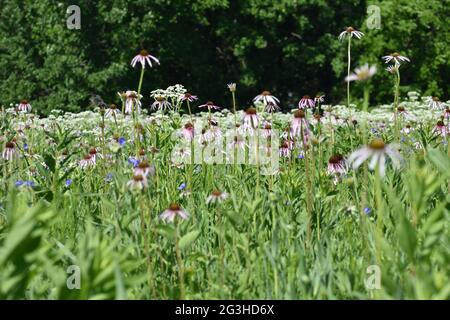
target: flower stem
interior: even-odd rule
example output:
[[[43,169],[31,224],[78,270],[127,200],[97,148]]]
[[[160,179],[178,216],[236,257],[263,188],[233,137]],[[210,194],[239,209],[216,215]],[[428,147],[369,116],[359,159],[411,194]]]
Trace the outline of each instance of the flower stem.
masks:
[[[351,35],[348,35],[348,59],[347,74],[348,78],[350,76],[351,60]],[[350,81],[346,81],[347,83],[347,108],[351,107],[350,106]]]
[[[189,99],[186,100],[189,114],[191,122],[191,124],[193,120],[192,119],[192,114],[190,104]]]
[[[179,232],[179,225],[177,221],[176,229],[176,233],[175,246],[176,256],[178,267],[179,275],[180,295],[180,300],[184,300],[185,298],[184,276],[184,266],[179,246],[179,237],[180,239]]]

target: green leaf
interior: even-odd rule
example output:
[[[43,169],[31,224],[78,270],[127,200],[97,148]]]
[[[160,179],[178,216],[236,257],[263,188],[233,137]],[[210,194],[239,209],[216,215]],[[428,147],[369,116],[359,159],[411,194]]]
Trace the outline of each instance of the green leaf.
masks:
[[[179,241],[179,246],[181,250],[188,248],[192,243],[196,240],[200,233],[198,230],[196,230],[188,233],[182,237],[181,238]]]

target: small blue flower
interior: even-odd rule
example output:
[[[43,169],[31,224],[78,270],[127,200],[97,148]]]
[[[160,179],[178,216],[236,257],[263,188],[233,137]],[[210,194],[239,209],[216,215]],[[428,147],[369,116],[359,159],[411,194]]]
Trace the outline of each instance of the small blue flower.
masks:
[[[108,182],[112,181],[113,177],[113,174],[112,173],[108,173],[105,179],[106,182]]]
[[[179,191],[180,189],[180,191],[185,189],[186,187],[186,183],[183,182],[183,184],[182,182],[178,188]]]
[[[132,157],[129,157],[128,162],[128,163],[133,164],[134,167],[137,167],[138,166],[140,161],[139,160]]]
[[[15,182],[15,185],[18,187],[22,186],[24,183],[24,181],[20,180],[19,180]]]
[[[118,140],[118,143],[122,146],[126,143],[126,139],[124,137],[120,137]]]
[[[65,186],[68,187],[72,184],[72,179],[67,179],[65,182]]]
[[[364,211],[366,215],[370,215],[371,213],[371,209],[367,207],[366,208],[365,206]]]
[[[29,148],[27,143],[26,143],[23,145],[24,151],[28,151]]]
[[[296,157],[299,159],[303,159],[304,157],[305,156],[301,154]]]
[[[31,188],[35,186],[35,183],[32,181],[26,181],[24,182],[25,186],[30,187],[31,187]]]

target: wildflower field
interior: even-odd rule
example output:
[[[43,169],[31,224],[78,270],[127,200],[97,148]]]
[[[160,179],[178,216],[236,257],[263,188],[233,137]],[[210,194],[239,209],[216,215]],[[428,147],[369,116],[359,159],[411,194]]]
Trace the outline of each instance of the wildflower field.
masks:
[[[149,51],[142,50],[128,60],[128,67],[137,80],[127,88],[117,88],[115,97],[106,102],[98,91],[90,97],[90,109],[75,113],[57,109],[44,116],[36,110],[31,97],[19,97],[17,102],[0,109],[0,299],[443,299],[450,300],[450,102],[442,98],[403,90],[403,70],[414,67],[414,57],[394,52],[376,58],[378,63],[355,64],[351,47],[366,35],[352,26],[334,35],[345,48],[345,74],[341,80],[345,98],[338,104],[331,103],[328,95],[294,89],[295,104],[283,101],[276,91],[255,84],[255,97],[249,104],[239,99],[239,83],[222,84],[227,100],[215,103],[177,83],[165,89],[145,90],[148,74],[155,73],[164,62]],[[384,105],[372,105],[369,98],[376,90],[372,82],[379,74],[389,75],[391,95]]]
[[[1,203],[0,293],[3,298],[73,298],[80,299],[129,298],[133,299],[222,298],[330,299],[339,298],[449,298],[449,201],[450,162],[447,141],[448,117],[442,129],[437,124],[446,110],[431,111],[427,103],[404,101],[401,106],[408,112],[398,118],[399,140],[395,139],[392,105],[383,106],[368,113],[348,109],[344,106],[322,106],[323,115],[314,117],[310,109],[299,109],[292,113],[255,112],[259,123],[270,120],[271,127],[279,130],[280,149],[278,170],[271,175],[262,174],[258,165],[229,163],[177,163],[177,155],[191,137],[186,125],[210,117],[206,112],[190,117],[175,111],[141,114],[134,119],[110,109],[75,114],[55,112],[47,118],[40,119],[31,113],[3,111],[1,124],[3,145]],[[192,139],[204,140],[204,146],[216,137],[211,131],[234,132],[235,120],[245,119],[247,113],[224,111],[213,112],[214,129],[207,120],[205,130],[193,133]],[[382,286],[377,291],[366,288],[367,267],[380,266]],[[79,266],[82,276],[79,290],[69,290],[67,286],[67,267]],[[296,140],[290,133],[299,110],[305,111],[304,141]],[[364,139],[370,140],[366,155],[351,154],[365,144]],[[360,167],[355,171],[348,160],[356,157]],[[241,125],[237,127],[238,135],[249,139]],[[394,160],[386,160],[390,146]],[[248,142],[235,147],[249,150]]]

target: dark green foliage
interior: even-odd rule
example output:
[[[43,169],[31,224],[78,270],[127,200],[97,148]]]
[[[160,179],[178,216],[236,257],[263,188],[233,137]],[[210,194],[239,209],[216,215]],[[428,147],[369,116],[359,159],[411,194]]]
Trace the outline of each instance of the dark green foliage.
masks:
[[[118,102],[116,92],[120,90],[136,89],[139,75],[129,64],[133,56],[143,47],[161,59],[161,66],[146,73],[143,88],[145,106],[151,104],[148,95],[151,90],[181,83],[204,100],[212,99],[222,106],[230,106],[225,84],[233,81],[238,83],[240,104],[249,103],[252,97],[264,89],[270,90],[281,99],[285,108],[290,107],[302,95],[325,91],[329,102],[339,103],[345,96],[344,78],[346,71],[345,44],[339,43],[336,36],[348,25],[353,25],[367,34],[362,40],[353,42],[353,68],[364,62],[378,63],[379,72],[373,83],[373,103],[390,101],[392,94],[392,80],[383,70],[381,56],[397,50],[413,59],[402,71],[402,90],[415,89],[427,94],[442,95],[449,91],[449,48],[450,32],[447,21],[450,11],[449,1],[408,0],[369,2],[381,8],[381,30],[367,30],[367,1],[284,0],[280,1],[258,0],[229,1],[225,0],[144,0],[76,1],[81,10],[81,30],[68,30],[66,25],[68,1],[40,0],[3,0],[0,22],[0,103],[6,106],[23,98],[31,100],[35,109],[44,114],[55,108],[76,111],[88,108],[90,94],[99,94],[108,102]],[[356,86],[352,93],[355,98],[362,95]]]

